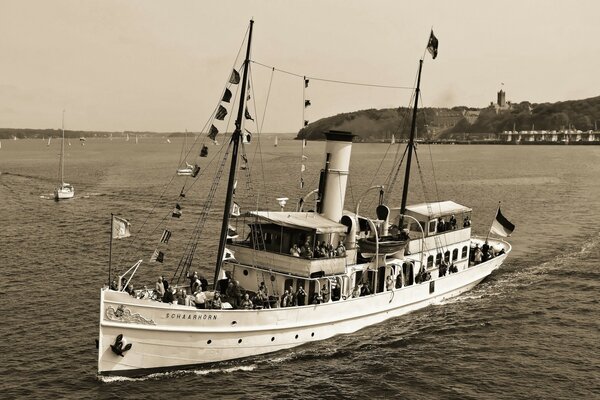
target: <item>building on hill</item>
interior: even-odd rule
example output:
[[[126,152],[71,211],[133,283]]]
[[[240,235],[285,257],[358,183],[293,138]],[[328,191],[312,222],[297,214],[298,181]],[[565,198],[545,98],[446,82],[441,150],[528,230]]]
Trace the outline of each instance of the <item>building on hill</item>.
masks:
[[[508,111],[512,109],[512,105],[510,101],[508,103],[506,100],[506,93],[502,88],[501,90],[497,92],[497,102],[495,103],[491,102],[490,104],[490,108],[494,108],[497,114],[501,112]]]

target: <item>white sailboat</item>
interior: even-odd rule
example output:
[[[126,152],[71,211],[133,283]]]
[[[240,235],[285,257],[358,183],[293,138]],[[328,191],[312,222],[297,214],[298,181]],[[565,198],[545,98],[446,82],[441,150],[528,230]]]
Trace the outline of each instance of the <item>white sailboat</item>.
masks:
[[[391,142],[392,145],[396,143],[395,138],[395,137],[392,133]]]
[[[187,150],[186,148],[187,146],[187,129],[184,136],[184,140],[182,144],[182,148],[181,150],[179,162],[178,164],[179,166],[177,170],[177,175],[182,176],[190,176],[192,175],[194,170],[194,166],[185,161],[184,154]],[[182,164],[183,162],[185,165],[184,167]]]
[[[248,218],[251,234],[238,236],[244,240],[233,240],[230,229],[231,211],[237,204],[233,201],[239,149],[242,133],[242,121],[238,118],[231,140],[230,173],[225,201],[213,284],[204,291],[197,286],[196,307],[186,299],[173,303],[169,294],[163,302],[147,298],[143,291],[129,295],[121,286],[101,289],[98,349],[98,373],[104,375],[132,375],[164,370],[177,369],[274,352],[352,332],[410,312],[458,295],[474,287],[501,265],[511,250],[510,243],[497,239],[479,239],[471,236],[470,208],[451,201],[406,205],[411,156],[414,151],[415,124],[422,60],[419,70],[401,207],[393,209],[381,203],[374,219],[344,209],[353,135],[346,132],[332,131],[327,133],[321,181],[313,193],[319,200],[315,211],[303,212],[300,201],[298,211],[249,211],[236,218]],[[243,116],[253,24],[251,20],[240,91],[238,116]],[[129,283],[143,262],[141,258],[129,270],[120,274],[117,281]],[[365,237],[373,247],[372,255],[365,253],[356,243]],[[197,242],[191,242],[182,259],[193,260]],[[177,266],[181,277],[192,270],[192,261]],[[238,296],[242,286],[259,307]],[[485,245],[492,254],[487,258],[478,260],[480,248]],[[294,245],[301,239],[306,246],[296,255]],[[163,253],[157,249],[150,261],[162,261]],[[172,216],[177,219],[181,216],[181,207],[178,202]],[[171,287],[190,288],[185,284],[171,283]],[[165,230],[160,240],[170,237],[170,230]],[[381,244],[395,240],[394,247]],[[293,300],[288,290],[295,292]]]
[[[279,137],[275,136],[274,145],[274,147],[278,147],[278,138]]]
[[[69,199],[74,197],[74,187],[70,184],[64,182],[64,145],[65,141],[64,122],[64,116],[65,112],[63,109],[62,122],[62,133],[61,148],[59,166],[59,185],[55,188],[54,193],[54,199],[57,201],[65,199]]]
[[[52,137],[50,136],[47,142],[47,146],[50,146]]]

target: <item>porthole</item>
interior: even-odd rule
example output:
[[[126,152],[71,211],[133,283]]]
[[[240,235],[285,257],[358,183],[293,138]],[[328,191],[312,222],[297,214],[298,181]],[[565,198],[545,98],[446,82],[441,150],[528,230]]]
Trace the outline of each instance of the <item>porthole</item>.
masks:
[[[242,343],[242,339],[239,339],[238,342],[238,344]]]
[[[207,342],[207,344],[211,344],[212,342],[213,341],[209,339]]]
[[[314,332],[312,332],[311,335],[311,337],[314,337]]]
[[[299,335],[297,333],[295,336],[295,339],[298,339]]]
[[[272,337],[271,339],[272,343],[275,339],[275,337]]]
[[[246,276],[248,276],[249,273],[248,270],[244,269],[246,270],[243,270],[243,274]]]
[[[274,275],[271,275],[270,278],[270,279],[273,283],[276,279]]]
[[[232,321],[231,324],[232,326],[237,324],[237,321]]]

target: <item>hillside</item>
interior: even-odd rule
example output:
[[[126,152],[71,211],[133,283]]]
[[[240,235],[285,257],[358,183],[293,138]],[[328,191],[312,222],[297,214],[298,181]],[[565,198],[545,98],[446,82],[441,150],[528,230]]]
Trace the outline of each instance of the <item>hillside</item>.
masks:
[[[480,109],[463,107],[443,108],[426,108],[419,111],[417,119],[417,131],[419,137],[429,139],[450,138],[459,133],[498,133],[508,130],[532,130],[532,126],[537,130],[561,130],[569,127],[584,131],[596,129],[596,123],[600,121],[600,96],[591,98],[552,103],[530,103],[525,101],[517,104],[509,104],[503,109],[494,105]],[[407,138],[410,132],[411,110],[404,108],[397,109],[372,109],[340,114],[315,121],[299,131],[297,139],[323,139],[323,132],[330,130],[343,130],[353,132],[357,137],[357,141],[378,141],[390,139],[392,134],[398,139]]]

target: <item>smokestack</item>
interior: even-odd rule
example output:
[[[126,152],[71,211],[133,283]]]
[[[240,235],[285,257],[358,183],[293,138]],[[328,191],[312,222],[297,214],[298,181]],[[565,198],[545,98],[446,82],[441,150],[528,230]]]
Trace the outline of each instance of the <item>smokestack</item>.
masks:
[[[336,222],[340,222],[343,210],[350,163],[353,133],[341,131],[330,131],[325,133],[327,141],[326,146],[326,163],[321,178],[319,189],[320,200],[319,207],[320,211],[323,216]]]

